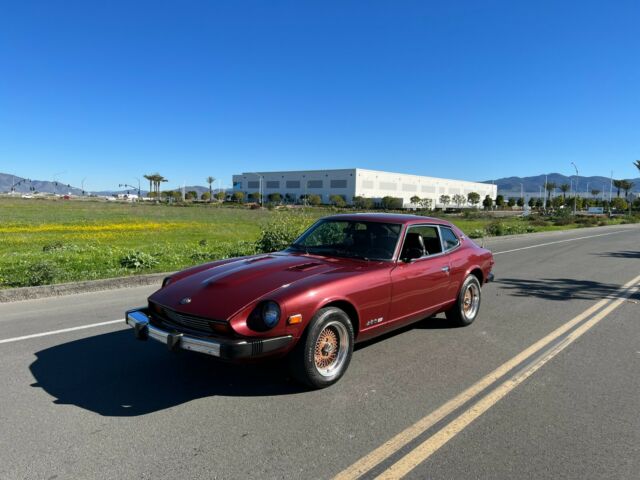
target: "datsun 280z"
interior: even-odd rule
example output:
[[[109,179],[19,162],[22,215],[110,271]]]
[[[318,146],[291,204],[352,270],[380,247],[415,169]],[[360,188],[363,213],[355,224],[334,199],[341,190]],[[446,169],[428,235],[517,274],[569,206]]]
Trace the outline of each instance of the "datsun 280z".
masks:
[[[491,252],[477,245],[452,224],[439,219],[410,215],[388,214],[350,214],[330,216],[319,220],[283,251],[218,261],[190,268],[165,278],[162,288],[148,298],[148,306],[126,312],[126,321],[141,341],[150,338],[165,343],[170,350],[189,350],[236,362],[279,356],[286,357],[294,378],[313,388],[327,387],[340,379],[349,365],[355,344],[442,312],[452,324],[463,326],[471,324],[479,314],[482,286],[493,278],[492,270],[494,262]]]

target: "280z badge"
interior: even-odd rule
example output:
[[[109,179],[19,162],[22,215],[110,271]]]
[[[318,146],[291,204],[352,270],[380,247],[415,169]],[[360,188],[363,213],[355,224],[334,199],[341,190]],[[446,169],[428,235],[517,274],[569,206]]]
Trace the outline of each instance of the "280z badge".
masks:
[[[384,321],[383,317],[379,317],[379,318],[372,319],[366,322],[366,326],[370,326],[375,325],[380,323]]]

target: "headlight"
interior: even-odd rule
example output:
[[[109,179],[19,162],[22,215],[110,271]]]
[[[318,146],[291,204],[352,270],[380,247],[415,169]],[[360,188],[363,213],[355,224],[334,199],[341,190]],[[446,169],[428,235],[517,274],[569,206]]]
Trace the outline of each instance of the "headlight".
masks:
[[[248,318],[247,324],[252,330],[260,332],[270,330],[278,324],[281,314],[281,310],[278,304],[273,301],[268,301],[259,303],[251,313]]]
[[[172,277],[165,277],[162,282],[162,288],[166,287],[172,280]]]
[[[278,323],[280,316],[281,311],[277,303],[270,301],[263,304],[262,311],[262,318],[265,325],[269,329],[274,327]]]

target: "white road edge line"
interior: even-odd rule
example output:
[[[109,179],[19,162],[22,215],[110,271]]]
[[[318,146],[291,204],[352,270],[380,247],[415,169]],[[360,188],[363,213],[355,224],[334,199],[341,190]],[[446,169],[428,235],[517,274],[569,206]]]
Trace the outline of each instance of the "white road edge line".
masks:
[[[0,340],[0,344],[10,343],[25,340],[41,337],[58,334],[70,332],[80,330],[121,323],[122,323],[124,327],[124,319],[116,319],[118,320],[113,320],[102,322],[86,325],[51,331],[39,333],[17,337],[6,339]]]
[[[502,251],[497,252],[493,252],[493,255],[497,255],[507,253],[546,246],[554,244],[570,242],[575,241],[592,238],[611,235],[627,232],[627,230],[621,230],[613,232],[606,233],[593,235],[580,237],[569,239],[560,240],[549,242],[523,247]]]

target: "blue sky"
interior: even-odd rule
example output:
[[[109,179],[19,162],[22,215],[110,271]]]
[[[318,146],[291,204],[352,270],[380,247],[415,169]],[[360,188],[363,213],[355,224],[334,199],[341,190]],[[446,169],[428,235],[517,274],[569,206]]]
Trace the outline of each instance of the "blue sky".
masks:
[[[85,176],[88,190],[109,189],[156,170],[171,180],[168,185],[202,184],[209,174],[229,185],[232,173],[243,171],[359,167],[474,180],[552,172],[571,174],[574,161],[584,175],[638,176],[632,162],[640,157],[640,3],[636,1],[458,1],[454,2],[404,1],[237,1],[33,2],[4,2],[0,19],[0,171],[37,179],[56,179],[78,185]]]

